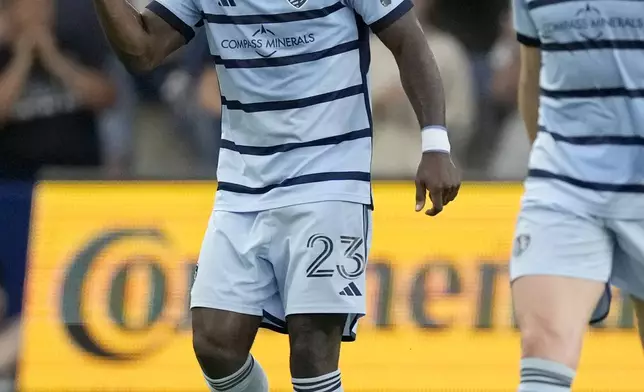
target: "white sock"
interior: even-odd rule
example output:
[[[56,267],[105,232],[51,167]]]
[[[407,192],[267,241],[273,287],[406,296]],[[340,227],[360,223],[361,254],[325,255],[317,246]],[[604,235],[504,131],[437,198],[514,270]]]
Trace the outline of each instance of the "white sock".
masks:
[[[521,382],[518,391],[521,392],[570,392],[572,383],[575,375],[575,371],[560,363],[538,358],[526,358],[521,361]]]
[[[341,379],[340,370],[335,371],[318,377],[310,378],[292,378],[292,382],[295,392],[342,392],[344,391],[341,384]]]
[[[266,375],[259,363],[250,354],[245,364],[237,371],[231,375],[220,379],[210,379],[207,375],[203,375],[211,392],[268,392],[268,383]]]

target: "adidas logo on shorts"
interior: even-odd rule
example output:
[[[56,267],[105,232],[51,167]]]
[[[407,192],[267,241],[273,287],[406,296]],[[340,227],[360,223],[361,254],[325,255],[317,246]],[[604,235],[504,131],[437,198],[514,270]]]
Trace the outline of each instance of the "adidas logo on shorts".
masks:
[[[355,284],[355,283],[352,282],[344,288],[344,290],[339,293],[339,295],[344,296],[362,296],[362,294],[358,288]]]

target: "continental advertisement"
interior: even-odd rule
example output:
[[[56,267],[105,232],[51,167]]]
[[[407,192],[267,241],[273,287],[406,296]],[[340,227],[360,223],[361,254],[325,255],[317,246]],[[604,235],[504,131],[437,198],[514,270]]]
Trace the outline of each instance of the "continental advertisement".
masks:
[[[213,204],[215,184],[199,182],[77,183],[40,183],[35,192],[25,307],[24,343],[19,370],[19,387],[22,392],[161,391],[207,391],[192,353],[189,308],[189,291],[201,242]],[[519,338],[513,319],[507,272],[514,223],[519,205],[521,186],[505,184],[471,184],[463,187],[460,198],[436,219],[414,213],[414,190],[411,184],[384,183],[375,185],[374,235],[368,270],[369,315],[360,323],[357,342],[344,344],[341,361],[345,391],[515,391],[518,382]],[[576,384],[577,391],[644,391],[644,358],[635,330],[631,304],[616,293],[610,318],[588,334]],[[273,391],[291,391],[286,337],[262,330],[252,351],[268,373]]]

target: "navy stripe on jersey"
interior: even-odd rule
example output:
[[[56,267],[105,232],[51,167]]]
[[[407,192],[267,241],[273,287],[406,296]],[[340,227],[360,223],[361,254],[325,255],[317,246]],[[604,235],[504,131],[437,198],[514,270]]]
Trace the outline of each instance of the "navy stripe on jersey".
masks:
[[[515,35],[517,36],[517,40],[522,44],[526,46],[535,47],[539,47],[541,46],[541,42],[539,39],[531,37],[518,33]]]
[[[359,48],[359,40],[339,44],[333,47],[315,52],[301,54],[281,57],[276,57],[249,59],[223,59],[219,56],[213,54],[214,64],[222,65],[227,68],[256,68],[284,66],[315,61],[325,58],[352,51]]]
[[[644,97],[644,89],[630,89],[618,87],[619,88],[596,88],[590,89],[568,90],[552,90],[541,88],[541,95],[547,97],[556,99],[577,98],[597,98],[618,97],[639,98]]]
[[[245,155],[265,156],[290,151],[301,148],[341,144],[339,143],[366,138],[370,138],[372,133],[370,128],[362,129],[363,130],[354,131],[339,135],[319,139],[306,142],[291,143],[287,143],[279,145],[262,147],[252,146],[238,145],[229,140],[221,140],[221,148],[227,149]]]
[[[544,127],[540,126],[539,131],[550,135],[555,141],[567,143],[575,145],[610,145],[633,146],[644,146],[644,137],[638,136],[603,135],[585,136],[565,136],[548,130]]]
[[[582,188],[598,191],[606,191],[620,193],[644,193],[644,184],[617,184],[593,182],[578,179],[568,176],[562,175],[539,169],[530,169],[528,172],[528,177],[535,178],[550,179],[557,180]]]
[[[152,1],[146,8],[158,16],[183,36],[186,41],[186,43],[192,40],[195,36],[195,32],[193,28],[184,22],[172,12],[164,6],[156,1]]]
[[[385,29],[395,22],[413,8],[413,3],[409,0],[403,0],[396,8],[380,19],[370,25],[371,30],[375,33],[377,33]]]
[[[569,2],[580,1],[582,0],[535,0],[528,3],[527,6],[528,9],[531,10],[541,7],[546,6],[559,4]]]
[[[332,5],[319,9],[276,14],[239,15],[235,16],[219,14],[204,14],[204,18],[208,23],[221,24],[231,24],[236,25],[259,24],[282,23],[322,18],[325,17],[345,7],[340,1]]]
[[[274,189],[298,185],[331,181],[341,181],[352,180],[357,181],[370,182],[371,176],[369,172],[363,172],[352,171],[348,172],[333,172],[319,173],[304,175],[287,179],[278,184],[272,184],[267,186],[255,188],[227,182],[218,182],[218,190],[245,194],[264,194]]]
[[[644,49],[644,40],[588,40],[586,41],[581,41],[562,43],[557,42],[553,43],[545,43],[541,44],[541,49],[544,51],[577,51],[609,49],[616,50],[640,50]]]
[[[305,98],[291,100],[275,101],[255,103],[242,103],[236,100],[229,100],[222,95],[222,105],[225,105],[228,110],[241,110],[248,113],[294,109],[306,107],[322,103],[329,102],[356,95],[363,93],[363,85],[357,85],[346,88],[318,95]]]
[[[594,1],[606,1],[604,0],[535,0],[527,3],[527,8],[530,10],[546,6],[555,5],[564,3],[573,2],[586,3]],[[626,2],[640,2],[643,0],[620,0]]]

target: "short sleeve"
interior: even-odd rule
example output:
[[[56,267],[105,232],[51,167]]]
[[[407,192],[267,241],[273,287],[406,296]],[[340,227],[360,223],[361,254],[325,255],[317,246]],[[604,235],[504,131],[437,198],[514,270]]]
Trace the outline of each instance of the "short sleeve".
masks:
[[[537,28],[534,23],[527,5],[526,0],[513,0],[513,14],[514,26],[517,33],[517,40],[524,45],[534,47],[540,47],[541,45]]]
[[[184,36],[188,43],[195,35],[195,29],[202,24],[202,13],[193,0],[153,0],[146,8],[158,16]]]
[[[361,16],[365,23],[369,25],[374,34],[382,31],[408,12],[413,8],[412,0],[347,0],[348,5],[357,13]]]

